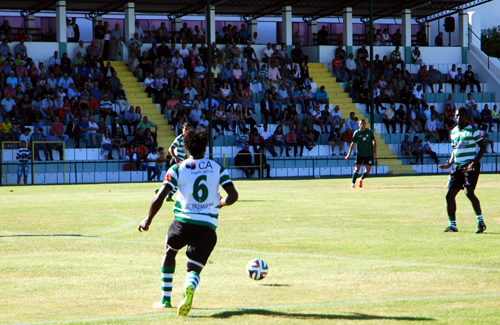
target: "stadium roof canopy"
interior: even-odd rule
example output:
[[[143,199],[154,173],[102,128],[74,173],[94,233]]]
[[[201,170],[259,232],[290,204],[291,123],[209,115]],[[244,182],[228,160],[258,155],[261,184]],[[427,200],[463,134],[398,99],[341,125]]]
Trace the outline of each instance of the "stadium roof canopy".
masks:
[[[369,1],[353,0],[211,0],[217,15],[237,15],[244,16],[247,20],[264,16],[280,15],[282,6],[292,6],[292,13],[294,17],[302,17],[305,21],[327,17],[341,16],[344,7],[353,7],[353,16],[358,18],[369,17]],[[66,0],[66,11],[89,12],[94,15],[122,11],[126,2],[135,2],[135,13],[165,13],[170,18],[181,17],[188,14],[204,14],[206,4],[206,0],[139,0],[133,1],[111,0]],[[431,20],[455,13],[459,10],[469,8],[493,0],[477,0],[473,1],[455,0],[374,0],[374,19],[395,17],[400,18],[402,9],[412,9],[412,17]],[[22,11],[23,15],[32,14],[44,10],[55,10],[56,1],[26,1],[0,0],[0,8]]]

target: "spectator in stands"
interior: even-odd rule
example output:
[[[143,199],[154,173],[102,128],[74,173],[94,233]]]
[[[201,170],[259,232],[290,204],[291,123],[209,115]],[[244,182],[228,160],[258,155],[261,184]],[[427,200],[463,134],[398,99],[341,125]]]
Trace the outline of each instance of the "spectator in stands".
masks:
[[[80,148],[80,139],[83,138],[85,143],[86,147],[90,147],[90,127],[87,116],[84,116],[81,121],[78,122],[78,136],[79,137],[75,138],[76,148]]]
[[[415,152],[415,151],[412,144],[409,140],[409,135],[405,135],[404,139],[401,144],[401,154],[404,155],[409,156],[410,165],[411,165],[415,164],[413,162],[412,156],[417,155]]]
[[[262,88],[264,92],[266,92],[270,90],[271,86],[271,81],[269,78],[269,76],[267,68],[265,64],[262,64],[261,69],[260,68],[257,72],[257,80],[262,84]]]
[[[440,142],[440,138],[438,133],[437,132],[436,125],[437,127],[436,119],[435,115],[431,115],[431,118],[427,119],[425,126],[425,133],[434,138],[439,144]]]
[[[424,105],[426,104],[425,99],[425,94],[424,94],[422,85],[420,85],[413,91],[411,99],[411,103],[416,105],[418,109],[422,106],[420,105]]]
[[[401,54],[399,46],[396,46],[394,51],[392,51],[389,58],[389,61],[392,65],[392,63],[401,64],[399,63],[404,64],[404,62],[402,58],[402,54]]]
[[[314,129],[314,126],[315,122],[310,112],[308,112],[306,116],[306,118],[304,118],[302,122],[302,126],[308,127],[307,128],[304,133],[308,136],[313,138],[313,146],[314,146],[318,139],[320,134],[320,132]],[[322,131],[323,133],[323,128]]]
[[[54,161],[53,157],[52,150],[55,150],[59,152],[60,161],[61,160],[63,160],[63,148],[62,144],[56,143],[47,143],[46,145],[49,156],[51,161]],[[56,142],[60,141],[58,137],[55,133],[53,129],[51,128],[48,135],[47,135],[45,140],[51,142]],[[46,155],[46,160],[48,160],[47,157]]]
[[[109,95],[104,93],[103,98],[99,103],[99,111],[100,115],[104,117],[105,121],[108,115],[110,115],[114,117],[117,116],[116,112],[113,111],[113,105],[111,101],[109,99]]]
[[[120,121],[119,117],[114,117],[113,122],[111,124],[111,132],[114,136],[115,133],[118,128],[123,131],[121,132],[123,133],[124,128],[122,123]]]
[[[396,121],[395,106],[396,105],[392,104],[389,109],[386,110],[384,114],[383,121],[384,124],[386,125],[387,133],[390,133],[390,130],[389,125],[391,125],[393,130],[392,134],[393,133],[397,133],[396,125]]]
[[[44,143],[36,143],[35,145],[34,143],[35,153],[35,160],[38,161],[42,161],[39,154],[40,149],[42,149],[44,153],[45,157],[45,160],[49,160],[50,155],[46,146]],[[30,140],[30,144],[34,142],[45,141],[45,137],[43,135],[40,131],[39,127],[34,127],[34,132],[31,136]]]
[[[424,46],[429,46],[427,36],[425,32],[425,30],[421,29],[423,30],[418,31],[416,35],[416,39],[417,45]]]
[[[121,157],[121,148],[127,145],[127,140],[126,136],[122,133],[122,129],[118,127],[113,135],[112,144],[113,148],[115,148],[116,149],[118,153],[119,159],[123,159]]]
[[[433,65],[431,65],[430,64],[429,69],[427,76],[428,81],[432,83],[431,87],[433,91],[433,84],[439,84],[439,93],[442,93],[442,73],[438,70],[436,68],[435,70]]]
[[[272,58],[274,52],[272,48],[272,44],[271,43],[267,43],[267,47],[263,50],[263,59],[262,59],[269,67],[271,66]]]
[[[435,46],[441,46],[445,45],[443,43],[443,38],[444,34],[445,33],[441,32],[435,37]]]
[[[143,44],[139,35],[140,34],[136,32],[135,34],[134,32],[134,37],[127,41],[126,46],[129,48],[131,56],[133,52],[136,58],[139,58],[141,55],[141,49],[143,45]]]
[[[433,83],[428,77],[427,65],[422,65],[418,72],[417,78],[417,82],[421,83],[422,84],[424,88],[423,89],[425,93],[425,86],[428,85],[431,89],[432,93],[434,93],[433,84]]]
[[[273,140],[274,133],[269,130],[268,129],[268,125],[264,124],[263,130],[259,133],[262,138],[262,143],[261,141],[260,145],[263,146],[270,151],[269,152],[275,157],[279,155],[274,150],[273,142],[274,138]]]
[[[108,151],[108,156],[107,154],[108,159],[113,159],[112,155],[113,149],[112,138],[110,130],[107,126],[102,137],[101,146],[102,149],[101,154],[105,151]]]
[[[324,24],[319,32],[318,30],[317,37],[317,44],[320,45],[328,45],[329,43],[329,39],[328,41],[329,35],[326,24],[325,26]]]
[[[423,154],[429,154],[431,157],[435,162],[437,164],[440,162],[438,158],[437,159],[437,155],[434,151],[433,152],[429,141],[431,136],[427,135],[425,137],[425,142],[422,143],[422,147],[420,148],[422,157],[423,158]],[[423,159],[422,161],[423,164]]]
[[[464,88],[464,91],[467,84],[470,85],[470,91],[473,92],[473,85],[477,85],[476,86],[478,93],[481,93],[481,88],[480,84],[478,80],[475,80],[474,72],[472,70],[472,65],[468,65],[468,69],[467,70],[464,74],[464,80],[465,84],[463,88]]]
[[[314,124],[319,125],[321,130],[321,133],[325,134],[327,130],[326,128],[325,130],[325,124],[326,126],[328,122],[328,118],[323,116],[322,112],[320,110],[320,105],[316,105],[315,109],[311,114],[311,116],[314,122]]]
[[[465,106],[467,110],[467,112],[469,116],[473,115],[473,112],[475,108],[477,111],[478,106],[474,99],[472,97],[472,93],[469,93],[466,100],[465,101]]]
[[[285,134],[283,133],[283,129],[282,125],[278,125],[273,135],[273,137],[272,144],[275,146],[279,146],[280,148],[280,157],[283,153],[283,150],[285,147],[286,151],[286,156],[289,157],[289,152],[290,148],[287,143],[286,140]]]
[[[238,153],[235,157],[235,165],[236,165],[238,169],[242,170],[245,174],[247,178],[252,178],[254,173],[254,165],[252,162],[252,155],[249,150],[249,145],[245,144],[244,148],[238,152]]]
[[[331,146],[332,156],[335,156],[334,150],[335,152],[335,147],[338,146],[339,148],[340,155],[342,155],[342,146],[340,130],[342,130],[340,128],[336,127],[334,130],[333,128],[327,141],[328,145],[330,145]]]
[[[455,92],[455,86],[457,83],[460,87],[461,90],[463,86],[461,81],[459,78],[457,68],[455,63],[454,65],[453,63],[452,68],[448,73],[448,83],[451,83],[452,85],[452,92]]]
[[[6,60],[11,52],[10,48],[8,44],[8,39],[6,38],[4,39],[3,39],[1,44],[0,45],[0,57],[4,60]]]
[[[295,44],[295,48],[291,51],[292,59],[294,63],[298,63],[300,67],[301,67],[308,64],[309,57],[303,53],[302,49],[301,48],[301,44],[299,43],[293,43]]]
[[[151,129],[151,132],[155,140],[156,140],[157,136],[158,126],[154,123],[148,119],[148,116],[144,116],[142,121],[136,126],[137,130],[141,130],[145,132],[145,131],[147,128]],[[153,130],[154,128],[154,132]]]
[[[407,111],[406,116],[406,123],[407,129],[406,127],[406,132],[410,132],[409,131],[411,127],[415,132],[421,133],[423,129],[420,120],[420,115],[418,110],[415,105],[413,103]]]
[[[419,50],[419,46],[415,46],[414,50],[411,53],[412,59],[412,63],[415,64],[422,65],[423,60],[422,57],[421,51]]]
[[[340,82],[345,82],[349,73],[343,69],[343,63],[338,52],[337,54],[336,52],[335,57],[332,61],[332,70],[333,72]]]
[[[319,104],[324,104],[327,106],[329,106],[329,100],[327,92],[325,90],[325,86],[321,85],[320,90],[316,92],[315,97],[316,102]]]
[[[0,107],[2,113],[2,117],[5,119],[6,116],[13,117],[17,115],[18,115],[18,107],[14,99],[11,98],[11,94],[10,92],[6,92],[4,93],[5,97],[2,99]]]
[[[493,107],[493,110],[491,111],[492,117],[492,121],[496,123],[497,125],[497,131],[500,132],[500,116],[499,112],[497,108],[497,107],[496,103]]]
[[[484,104],[484,107],[482,111],[481,112],[481,123],[483,126],[486,125],[489,132],[493,132],[492,128],[493,126],[493,118],[491,110],[490,111],[489,106],[488,104]]]

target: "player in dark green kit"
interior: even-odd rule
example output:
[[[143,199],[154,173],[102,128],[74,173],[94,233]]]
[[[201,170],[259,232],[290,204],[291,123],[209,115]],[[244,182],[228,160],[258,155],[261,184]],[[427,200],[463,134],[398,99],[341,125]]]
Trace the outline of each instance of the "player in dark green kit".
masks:
[[[361,119],[358,123],[360,128],[354,132],[350,146],[349,151],[345,158],[347,161],[350,157],[351,153],[354,149],[354,147],[357,143],[357,149],[355,165],[355,169],[352,178],[352,188],[355,188],[356,179],[363,163],[365,167],[365,170],[360,179],[359,186],[361,188],[363,184],[363,180],[367,177],[371,170],[371,167],[375,158],[377,154],[376,147],[376,141],[373,130],[366,128],[366,123],[365,119]]]

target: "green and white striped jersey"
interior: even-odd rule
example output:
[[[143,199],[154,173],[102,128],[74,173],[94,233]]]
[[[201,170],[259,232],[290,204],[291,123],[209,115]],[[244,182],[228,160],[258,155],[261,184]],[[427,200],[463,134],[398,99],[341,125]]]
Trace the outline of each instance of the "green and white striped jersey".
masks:
[[[472,162],[475,158],[477,153],[476,148],[477,143],[483,140],[478,128],[468,125],[461,131],[457,125],[451,132],[451,139],[455,160],[455,166],[458,166]]]
[[[186,159],[186,155],[187,151],[184,146],[183,134],[182,136],[182,134],[175,139],[171,146],[174,147],[175,151],[177,156],[181,162],[185,160],[183,159]]]
[[[20,148],[17,152],[16,159],[20,160],[19,161],[19,164],[25,164],[29,162],[31,158],[31,154],[29,149],[25,148]]]
[[[219,185],[225,185],[231,181],[228,171],[223,167],[214,161],[207,158],[197,159],[190,158],[177,165],[173,165],[167,172],[163,184],[169,185],[173,188],[179,187],[179,192],[173,210],[175,218],[181,222],[207,226],[215,230],[218,226],[219,206]]]

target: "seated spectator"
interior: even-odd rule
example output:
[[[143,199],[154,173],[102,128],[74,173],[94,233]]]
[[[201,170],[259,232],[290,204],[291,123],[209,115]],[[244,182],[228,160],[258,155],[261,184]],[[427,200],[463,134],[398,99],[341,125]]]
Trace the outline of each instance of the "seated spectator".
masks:
[[[386,125],[387,133],[390,133],[390,130],[389,125],[391,125],[393,130],[392,134],[393,133],[397,133],[396,124],[396,116],[394,108],[395,110],[395,106],[394,104],[390,106],[390,108],[385,111],[383,119],[383,123]]]
[[[493,129],[493,118],[491,110],[489,109],[489,105],[487,104],[485,104],[483,109],[481,112],[481,123],[484,127],[485,124],[487,128],[488,127],[489,132],[493,132],[492,127]]]
[[[500,132],[500,117],[499,112],[497,108],[497,105],[494,105],[493,108],[492,112],[491,110],[492,117],[492,121],[496,123],[497,125],[497,131]]]
[[[270,82],[268,71],[265,64],[262,64],[261,69],[260,68],[257,72],[257,79],[262,85],[262,89],[265,93],[266,92],[271,89],[271,80]]]
[[[413,147],[411,142],[409,140],[409,135],[405,135],[404,139],[401,144],[401,154],[404,155],[409,156],[410,165],[414,165],[412,157],[415,155],[416,155]]]
[[[157,148],[157,143],[153,137],[150,129],[146,129],[144,133],[145,143],[146,146],[150,152],[151,152],[153,148]]]
[[[82,138],[84,139],[84,144],[85,142],[86,147],[90,147],[90,127],[87,116],[84,116],[81,121],[78,122],[79,134],[78,132],[79,137],[75,139],[76,144],[76,148],[80,148],[80,143],[79,139]]]
[[[414,50],[411,53],[412,59],[412,63],[415,64],[422,65],[423,60],[422,57],[420,49],[419,51],[419,46],[415,46]]]
[[[477,109],[478,107],[477,103],[475,101],[472,97],[472,95],[473,94],[469,93],[466,100],[465,101],[465,108],[467,109],[467,113],[469,116],[473,115],[474,109]]]
[[[148,155],[146,159],[147,163],[148,179],[148,181],[153,181],[155,177],[158,177],[157,165],[156,164],[159,158],[157,149],[153,147]]]
[[[303,119],[302,124],[303,127],[304,125],[307,129],[305,131],[306,135],[310,137],[312,136],[313,138],[313,147],[317,141],[318,137],[319,139],[320,132],[314,129],[314,125],[315,121],[313,120],[312,115],[311,113],[307,113],[307,117]]]
[[[414,136],[413,140],[411,143],[413,150],[413,155],[417,157],[415,163],[418,164],[419,158],[420,160],[423,165],[423,151],[421,150],[422,144],[422,140],[420,140],[418,136]]]
[[[392,65],[392,63],[401,64],[399,63],[404,64],[404,62],[402,59],[402,54],[401,54],[399,46],[396,46],[394,51],[391,52],[390,56],[389,61]]]
[[[417,82],[421,83],[424,87],[427,85],[431,88],[432,93],[434,93],[433,84],[433,83],[428,77],[427,65],[422,65],[418,72],[417,78]]]
[[[274,149],[273,140],[274,133],[269,130],[268,129],[268,125],[264,124],[263,130],[259,133],[263,140],[260,145],[266,147],[273,156],[274,157],[278,156]]]
[[[481,93],[481,88],[480,84],[478,80],[475,80],[474,72],[472,70],[472,65],[468,65],[468,69],[467,70],[464,74],[464,79],[465,85],[470,85],[470,91],[473,92],[473,85],[477,85],[476,86],[478,93]],[[465,87],[464,85],[464,89],[465,91]]]
[[[335,147],[338,146],[340,155],[342,155],[342,146],[340,130],[342,130],[340,128],[336,127],[337,128],[333,129],[329,136],[327,144],[331,146],[332,154],[332,156],[335,156],[334,150],[335,152]]]
[[[45,140],[51,142],[55,142],[53,143],[48,143],[46,144],[48,151],[49,156],[51,161],[54,161],[53,157],[52,150],[55,150],[59,152],[60,161],[61,159],[62,161],[64,157],[63,154],[63,145],[59,143],[54,143],[60,141],[58,137],[55,133],[53,129],[51,128],[48,135],[47,135]]]
[[[433,88],[433,84],[439,84],[439,93],[442,93],[442,73],[438,70],[436,68],[435,70],[433,65],[430,65],[429,68],[427,76],[427,79],[432,83],[431,87]]]
[[[340,139],[342,144],[341,153],[339,154],[343,155],[347,155],[348,151],[352,142],[353,133],[354,135],[353,129],[349,128],[345,128],[347,129],[342,133],[341,139]],[[358,127],[359,129],[359,124]]]
[[[154,123],[148,119],[148,116],[144,116],[142,121],[137,124],[136,129],[145,132],[146,129],[151,129],[151,132],[156,142],[158,127],[155,123]],[[153,130],[154,128],[154,132]]]
[[[422,142],[422,141],[423,140],[419,140],[419,144],[421,142],[421,149],[420,147],[422,158],[424,153],[430,155],[433,160],[434,158],[435,163],[437,164],[440,162],[438,158],[437,159],[437,155],[434,151],[433,152],[429,141],[431,136],[427,135],[425,137],[425,142]],[[423,159],[422,162],[423,164]]]
[[[257,152],[257,153],[254,154],[254,159],[256,168],[258,172],[258,176],[259,178],[263,178],[264,176],[260,174],[261,169],[260,166],[262,166],[262,170],[267,172],[267,178],[271,178],[270,173],[270,166],[267,162],[266,156],[264,152],[264,148],[260,147]]]
[[[494,148],[494,141],[493,141],[489,138],[488,129],[488,125],[482,125],[481,129],[479,131],[483,140],[486,144],[486,149],[488,146],[488,144],[491,148],[491,153],[495,153]],[[487,151],[486,152],[487,154]]]
[[[341,59],[340,60],[340,55],[337,53],[332,61],[332,68],[333,72],[336,76],[340,82],[344,82],[347,80],[348,72],[343,69],[343,63]]]
[[[250,145],[246,144],[243,149],[239,151],[237,155],[235,157],[235,165],[238,166],[237,168],[243,171],[248,179],[253,177],[254,169],[254,165],[252,162],[252,155],[249,150],[249,146]]]
[[[457,68],[455,63],[454,65],[453,63],[452,68],[448,73],[448,83],[451,83],[452,85],[452,92],[455,92],[455,86],[457,83],[460,87],[461,90],[463,87],[463,85],[458,73]]]
[[[406,123],[407,129],[406,127],[406,132],[409,132],[410,128],[414,130],[414,131],[418,133],[422,133],[423,131],[422,125],[420,121],[420,116],[419,112],[414,104],[410,106],[411,107],[407,110],[406,117]]]
[[[35,152],[35,160],[38,161],[42,161],[39,154],[40,149],[42,149],[44,153],[45,157],[45,160],[49,160],[50,155],[46,146],[45,143],[36,143],[34,144]],[[34,142],[46,141],[45,140],[45,138],[38,127],[35,127],[30,139],[30,145]]]
[[[440,140],[438,132],[437,134],[436,123],[436,119],[434,115],[433,116],[432,114],[430,119],[427,119],[425,126],[425,133],[434,138],[439,144],[440,142]]]
[[[282,125],[278,125],[272,137],[272,144],[275,146],[279,146],[280,148],[280,157],[283,153],[283,150],[285,147],[286,151],[286,156],[289,157],[289,152],[290,148],[286,142],[285,139],[285,134],[283,133],[283,129]]]
[[[323,86],[321,86],[319,91],[316,92],[315,97],[317,104],[324,104],[327,106],[329,106],[329,100],[327,92],[325,91],[325,87]]]
[[[89,125],[89,126],[90,148],[96,148],[100,147],[101,139],[102,139],[102,135],[99,131],[99,125],[96,123],[94,114],[90,116]]]

